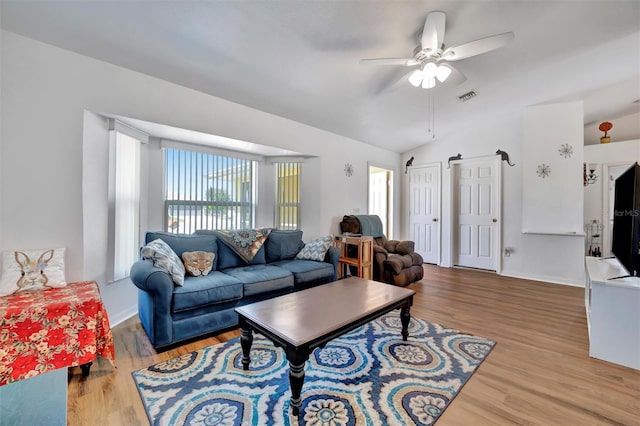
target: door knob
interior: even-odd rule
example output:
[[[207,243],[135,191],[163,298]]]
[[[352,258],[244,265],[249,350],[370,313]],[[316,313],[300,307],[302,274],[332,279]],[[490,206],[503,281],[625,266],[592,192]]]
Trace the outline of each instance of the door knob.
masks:
[[[496,223],[498,221],[497,218],[493,218],[492,221],[494,223]]]
[[[433,218],[432,220],[433,222],[437,222],[439,220],[437,218]]]

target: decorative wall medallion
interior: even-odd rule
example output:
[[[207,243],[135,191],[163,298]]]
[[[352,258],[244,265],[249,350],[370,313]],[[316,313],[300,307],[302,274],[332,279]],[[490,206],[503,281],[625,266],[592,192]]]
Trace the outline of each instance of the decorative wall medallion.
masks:
[[[344,169],[345,174],[347,177],[351,177],[353,174],[353,168],[352,164],[348,163],[346,163]]]
[[[559,151],[561,157],[567,158],[571,157],[573,154],[573,147],[570,145],[565,143],[560,146]]]
[[[550,175],[550,167],[547,165],[543,163],[544,164],[538,165],[537,170],[537,175],[542,178],[545,178]]]

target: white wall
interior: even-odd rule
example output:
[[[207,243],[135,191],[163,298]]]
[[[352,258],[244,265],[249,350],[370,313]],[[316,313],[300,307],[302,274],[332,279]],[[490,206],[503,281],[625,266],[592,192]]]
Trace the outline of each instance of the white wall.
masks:
[[[304,163],[302,199],[304,204],[302,227],[306,238],[339,231],[337,225],[343,214],[367,211],[367,161],[386,164],[400,176],[400,163],[398,154],[256,110],[87,57],[70,52],[5,31],[2,36],[2,147],[0,188],[3,193],[1,209],[3,232],[0,249],[60,246],[68,247],[67,276],[70,281],[102,277],[102,266],[95,263],[96,252],[89,246],[104,245],[104,217],[98,214],[90,220],[96,230],[89,232],[83,222],[90,219],[83,217],[83,180],[90,181],[107,176],[103,161],[93,167],[83,167],[83,147],[85,111],[110,113],[282,148],[318,156]],[[128,291],[133,285],[107,285],[99,278],[102,294],[112,321],[117,324],[137,301]],[[149,205],[148,226],[158,223],[159,211]],[[351,179],[345,176],[343,170],[345,162],[353,163],[355,172]],[[156,192],[161,182],[149,179],[148,192]],[[106,208],[106,201],[95,200],[94,211]],[[85,131],[99,133],[98,119],[91,117],[94,128]],[[151,147],[149,173],[151,177],[151,162],[160,154]],[[268,209],[272,215],[273,206],[259,206]],[[399,181],[395,189],[399,193]]]
[[[503,117],[499,117],[481,127],[461,128],[458,134],[425,145],[421,148],[404,153],[402,162],[415,155],[414,165],[441,162],[443,166],[442,187],[442,255],[441,266],[451,266],[451,181],[447,164],[448,158],[459,153],[466,159],[482,156],[494,155],[498,148],[509,153],[513,168],[502,162],[503,179],[502,214],[502,247],[512,249],[512,254],[506,258],[503,249],[502,274],[516,277],[574,285],[584,285],[583,237],[565,237],[549,235],[526,235],[522,233],[522,193],[523,171],[524,109]],[[408,210],[408,186],[406,179],[403,187],[402,214],[406,217]],[[402,230],[405,236],[408,232],[405,225]],[[582,209],[582,205],[575,207]]]
[[[583,162],[584,130],[583,118],[584,114],[582,101],[569,103],[539,105],[526,108],[524,114],[524,130],[522,144],[522,162],[523,182],[522,187],[523,219],[522,232],[557,233],[583,233],[583,211],[579,207],[583,205],[582,167]],[[538,176],[538,168],[543,165],[548,166],[550,171],[547,177]],[[562,156],[559,151],[562,146],[567,146],[573,151],[572,155]]]

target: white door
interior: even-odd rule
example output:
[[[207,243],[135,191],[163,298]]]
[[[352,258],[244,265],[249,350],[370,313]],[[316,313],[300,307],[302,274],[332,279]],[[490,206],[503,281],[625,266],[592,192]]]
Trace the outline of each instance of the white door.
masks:
[[[415,242],[415,251],[421,255],[426,263],[440,264],[440,181],[441,167],[439,163],[434,165],[420,166],[415,167],[410,170],[409,231],[409,239]]]
[[[454,196],[452,200],[453,204],[454,240],[458,243],[454,246],[453,261],[454,265],[491,270],[497,270],[497,261],[500,249],[499,244],[500,194],[500,181],[498,176],[500,168],[500,158],[490,159],[467,160],[453,165],[453,182]]]

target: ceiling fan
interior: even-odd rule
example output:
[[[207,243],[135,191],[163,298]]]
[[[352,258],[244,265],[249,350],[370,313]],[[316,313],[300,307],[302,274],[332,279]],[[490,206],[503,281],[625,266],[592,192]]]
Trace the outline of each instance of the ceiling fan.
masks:
[[[456,61],[489,52],[504,46],[514,39],[514,32],[507,32],[487,37],[452,47],[445,47],[443,42],[445,29],[446,13],[439,11],[429,12],[426,18],[421,39],[421,45],[416,47],[412,58],[395,58],[361,59],[360,63],[365,64],[411,66],[420,66],[417,70],[408,73],[408,80],[413,86],[427,89],[435,87],[436,80],[442,83],[454,74],[459,84],[467,78],[448,62]]]

